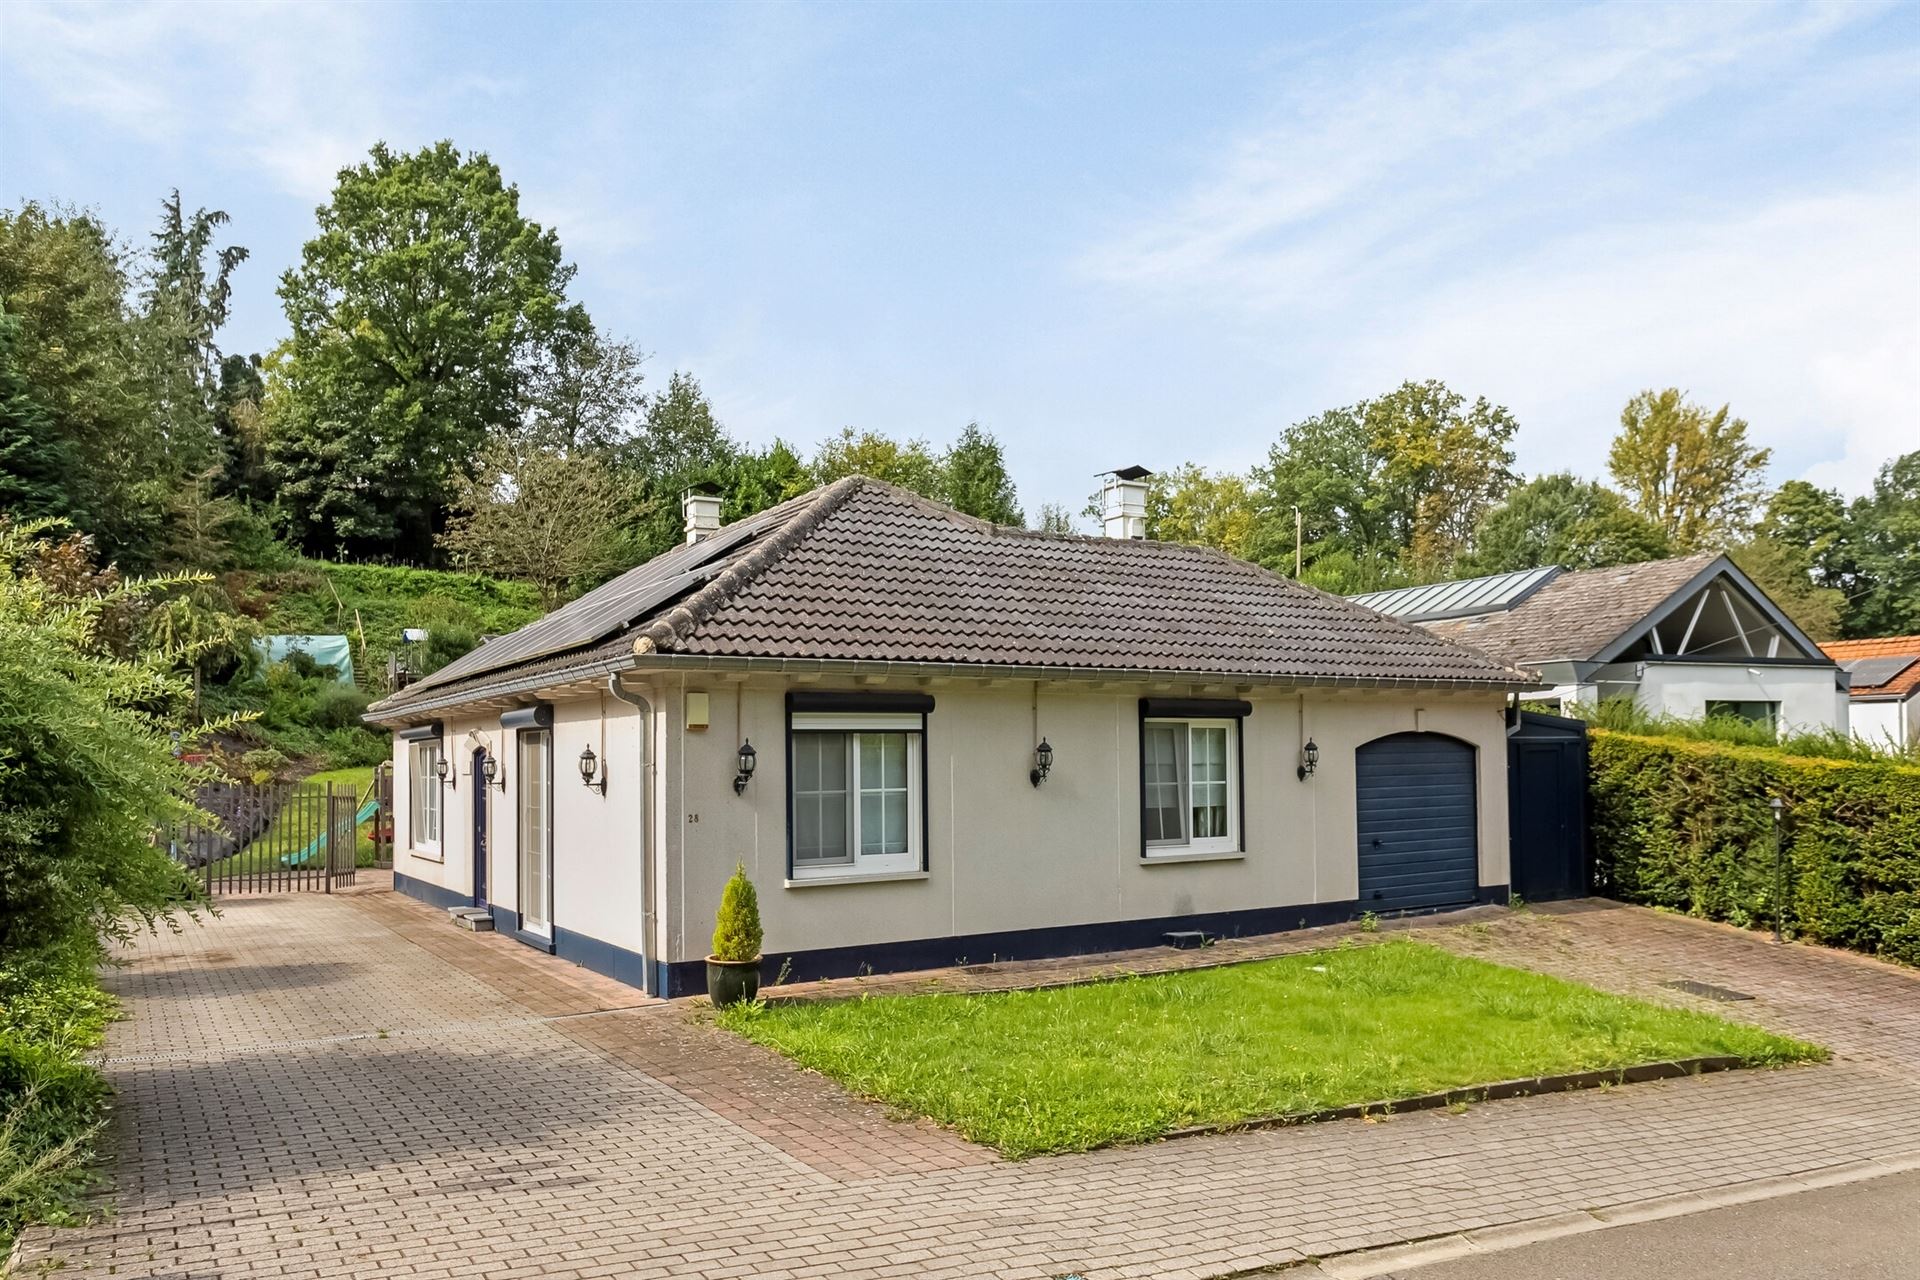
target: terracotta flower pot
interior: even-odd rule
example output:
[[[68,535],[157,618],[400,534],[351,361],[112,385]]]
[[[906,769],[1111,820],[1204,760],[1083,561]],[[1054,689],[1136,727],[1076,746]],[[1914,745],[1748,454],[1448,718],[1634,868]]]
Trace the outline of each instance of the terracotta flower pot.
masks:
[[[725,961],[710,955],[706,959],[708,993],[714,1007],[724,1007],[756,998],[760,983],[760,956],[748,961]]]

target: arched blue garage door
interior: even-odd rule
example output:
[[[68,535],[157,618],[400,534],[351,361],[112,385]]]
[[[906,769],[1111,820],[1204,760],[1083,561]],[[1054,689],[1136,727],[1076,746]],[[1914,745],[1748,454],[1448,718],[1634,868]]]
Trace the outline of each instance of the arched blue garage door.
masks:
[[[1475,901],[1478,882],[1475,750],[1461,741],[1433,734],[1405,733],[1364,743],[1357,751],[1356,778],[1358,809],[1360,907],[1370,911],[1394,911],[1466,904]]]

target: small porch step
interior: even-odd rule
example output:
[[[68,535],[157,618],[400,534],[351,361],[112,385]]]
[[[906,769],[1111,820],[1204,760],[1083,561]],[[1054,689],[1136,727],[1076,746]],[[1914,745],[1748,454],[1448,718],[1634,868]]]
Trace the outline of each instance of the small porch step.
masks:
[[[490,912],[486,908],[464,907],[448,908],[449,919],[458,927],[475,932],[485,932],[494,930],[494,922]]]

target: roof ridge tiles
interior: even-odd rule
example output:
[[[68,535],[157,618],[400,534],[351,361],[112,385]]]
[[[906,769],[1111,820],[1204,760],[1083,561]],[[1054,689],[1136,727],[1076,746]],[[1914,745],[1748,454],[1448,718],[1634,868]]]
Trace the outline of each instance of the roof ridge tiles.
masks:
[[[761,539],[751,550],[737,559],[711,581],[698,589],[662,618],[640,631],[633,641],[634,652],[669,651],[682,635],[700,624],[812,532],[859,489],[866,477],[851,475],[826,486],[808,506],[788,519],[777,531]]]

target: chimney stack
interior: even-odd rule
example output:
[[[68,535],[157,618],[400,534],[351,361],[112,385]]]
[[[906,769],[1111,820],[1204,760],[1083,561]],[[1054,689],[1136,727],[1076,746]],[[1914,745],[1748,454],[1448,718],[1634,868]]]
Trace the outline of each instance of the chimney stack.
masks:
[[[697,486],[684,491],[683,500],[683,511],[685,526],[686,542],[692,544],[715,533],[721,528],[722,496]]]
[[[1153,473],[1143,467],[1132,466],[1115,470],[1103,475],[1103,490],[1102,530],[1104,537],[1139,540],[1145,538],[1147,481]]]

